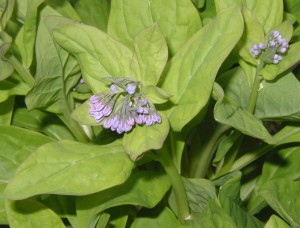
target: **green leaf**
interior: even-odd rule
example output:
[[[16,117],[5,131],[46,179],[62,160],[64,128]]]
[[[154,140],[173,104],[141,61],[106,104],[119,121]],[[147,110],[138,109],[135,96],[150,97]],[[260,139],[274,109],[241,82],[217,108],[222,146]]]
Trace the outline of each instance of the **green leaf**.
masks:
[[[169,100],[172,96],[162,89],[158,87],[152,86],[146,86],[144,87],[143,88],[143,92],[147,98],[148,99],[154,104],[160,104],[164,103]]]
[[[24,58],[25,60],[24,65],[25,63],[26,68],[29,68],[32,63],[34,54],[34,47],[37,30],[37,25],[38,7],[45,1],[43,0],[27,0],[27,9],[25,21],[24,25],[23,42],[24,47],[25,54]]]
[[[110,10],[110,1],[106,0],[77,0],[75,4],[75,9],[79,15],[82,21],[86,24],[94,26],[98,28],[103,31],[107,30],[108,19]]]
[[[65,228],[65,227],[59,216],[49,209],[43,205],[31,199],[19,201],[7,201],[6,204],[8,218],[10,227],[13,228],[17,228],[21,227],[25,228],[40,227],[50,227]]]
[[[12,41],[12,37],[9,35],[4,31],[0,31],[0,58],[3,58],[11,46]]]
[[[15,95],[26,95],[30,89],[28,85],[21,81],[14,75],[14,76],[8,78],[0,83],[0,102],[3,102],[7,100],[10,96]]]
[[[280,178],[284,178],[290,180],[295,180],[299,179],[300,175],[300,168],[298,162],[300,158],[300,147],[293,147],[281,150],[276,153],[268,160],[270,162],[265,162],[263,166],[262,173],[257,182],[256,183],[255,188],[251,195],[249,199],[248,206],[247,206],[250,213],[256,213],[266,205],[263,199],[259,194],[260,189],[263,185],[271,180]]]
[[[261,83],[262,87],[258,94],[257,102],[255,110],[255,116],[261,119],[275,119],[275,118],[283,120],[284,119],[292,120],[295,119],[299,119],[300,107],[300,83],[293,73],[288,73],[282,75],[275,80],[271,81],[264,81]]]
[[[51,32],[57,27],[66,24],[71,23],[71,21],[65,18],[56,16],[49,16],[57,13],[47,6],[42,13],[42,17],[38,29],[36,41],[36,56],[37,60],[36,79],[37,80],[35,85],[26,97],[26,104],[29,109],[40,108],[56,113],[64,113],[67,109],[72,107],[72,101],[69,92],[77,83],[79,79],[79,68],[76,59],[67,52],[57,45],[54,41]]]
[[[144,228],[163,227],[178,227],[181,225],[180,224],[171,210],[166,207],[158,213],[150,213],[149,217],[137,217],[132,224],[131,228],[138,228],[142,227]]]
[[[145,85],[156,85],[160,77],[163,70],[168,59],[168,47],[165,39],[158,25],[156,23],[141,32],[135,37],[133,45],[134,51],[132,62],[132,67],[137,79]]]
[[[47,135],[58,140],[68,139],[71,140],[75,140],[74,136],[72,134],[62,123],[56,116],[39,110],[35,110],[29,111],[25,108],[19,108],[14,111],[13,124],[13,125],[25,128],[46,134]]]
[[[155,206],[163,197],[166,193],[170,187],[170,183],[168,177],[160,173],[147,171],[138,171],[136,170],[128,179],[124,184],[90,195],[85,196],[77,198],[77,213],[79,221],[79,227],[89,227],[97,217],[99,213],[109,208],[115,207],[121,205],[138,205],[144,207],[151,208]]]
[[[121,76],[131,76],[131,61],[133,54],[131,50],[105,33],[93,27],[81,24],[74,23],[63,26],[55,30],[53,34],[56,41],[66,50],[76,56],[81,66],[81,70],[84,80],[94,93],[100,93],[106,88],[101,78],[112,76],[116,77]],[[79,36],[76,34],[82,34]]]
[[[190,0],[167,0],[163,1],[157,0],[114,0],[112,2],[108,26],[108,33],[116,38],[131,48],[133,47],[133,40],[137,34],[154,23],[158,23],[159,26],[167,41],[170,55],[173,56],[185,43],[201,26],[200,18],[196,8]]]
[[[264,42],[264,33],[262,25],[260,23],[255,16],[253,12],[246,7],[243,7],[243,10],[242,10],[245,26],[243,35],[237,46],[239,51],[239,55],[246,61],[254,65],[258,65],[258,60],[254,58],[250,51],[253,45],[262,42]]]
[[[264,79],[268,80],[272,80],[282,73],[290,68],[297,63],[300,59],[300,55],[299,50],[300,46],[300,42],[296,42],[298,43],[291,44],[288,49],[286,54],[283,57],[281,61],[277,64],[269,64],[264,67],[259,73]]]
[[[270,134],[264,126],[262,122],[249,112],[240,108],[233,102],[229,98],[225,97],[217,102],[215,106],[214,112],[214,116],[217,121],[224,124],[231,126],[236,129],[242,132],[242,133],[262,140],[269,144],[275,144],[276,142],[274,138]]]
[[[278,1],[268,0],[262,1],[264,2],[257,0],[243,0],[243,1],[247,6],[254,14],[257,18],[259,22],[263,25],[265,34],[267,34],[273,29],[279,25],[282,21],[283,15],[283,1]]]
[[[17,127],[9,126],[0,126],[0,155],[1,159],[0,160],[0,224],[6,223],[6,216],[4,206],[4,194],[3,196],[4,189],[10,178],[11,178],[18,167],[35,149],[44,144],[53,141],[52,139],[41,134],[21,128]],[[23,137],[17,137],[21,135]]]
[[[205,227],[214,228],[225,228],[229,227],[231,228],[235,228],[237,227],[230,216],[225,212],[225,210],[220,207],[216,199],[210,199],[208,203],[206,208],[204,212],[198,213],[193,215],[193,220],[194,226],[192,227],[207,228]]]
[[[7,24],[7,23],[12,15],[15,4],[15,0],[6,0],[5,11],[3,13],[1,12],[2,13],[1,18],[1,28],[5,28]]]
[[[268,182],[260,189],[260,193],[262,196],[273,209],[293,227],[300,227],[300,217],[299,213],[300,209],[300,200],[298,196],[300,189],[300,181],[295,181],[284,179],[275,179]]]
[[[295,125],[287,125],[278,132],[274,135],[274,137],[277,141],[279,143],[277,143],[278,145],[285,144],[289,143],[300,142],[300,130],[299,126]]]
[[[59,13],[65,17],[74,20],[79,21],[80,19],[80,18],[77,13],[74,9],[71,4],[68,0],[45,0],[45,1],[48,5],[54,9]]]
[[[125,134],[123,138],[123,142],[124,148],[132,160],[136,160],[145,152],[152,150],[157,150],[161,148],[169,132],[169,124],[168,120],[163,113],[159,112],[162,120],[161,123],[150,126],[141,126],[137,125],[131,132]]]
[[[94,126],[98,126],[99,125],[91,115],[90,117],[89,111],[90,105],[90,101],[88,100],[86,101],[75,109],[72,113],[72,118],[81,124],[86,125]]]
[[[0,70],[1,68],[0,77],[0,81],[1,81],[7,78],[13,73],[14,69],[10,63],[4,60],[0,59]]]
[[[0,125],[5,125],[9,126],[11,123],[11,121],[14,109],[15,99],[14,97],[9,97],[8,99],[3,102],[0,102]]]
[[[129,176],[134,166],[134,164],[124,152],[122,145],[117,142],[101,146],[93,145],[88,145],[71,141],[60,141],[56,143],[49,143],[39,148],[21,165],[9,183],[6,189],[6,198],[16,200],[23,199],[34,195],[48,193],[53,194],[84,195],[94,193],[123,183]]]
[[[171,100],[175,107],[168,111],[168,116],[172,127],[175,131],[179,131],[190,121],[196,116],[207,103],[210,96],[217,71],[232,49],[241,36],[243,28],[243,21],[239,7],[232,7],[223,11],[208,25],[195,34],[174,57],[167,66],[168,70],[162,85],[163,89],[173,96]]]
[[[290,226],[284,222],[281,218],[275,215],[272,215],[265,225],[264,228],[289,228]]]

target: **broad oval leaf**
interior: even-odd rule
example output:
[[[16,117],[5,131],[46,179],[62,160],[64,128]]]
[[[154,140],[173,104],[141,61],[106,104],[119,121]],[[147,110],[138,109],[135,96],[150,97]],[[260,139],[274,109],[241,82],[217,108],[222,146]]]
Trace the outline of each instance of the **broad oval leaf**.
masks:
[[[18,201],[7,201],[6,204],[8,218],[9,224],[11,228],[17,228],[21,227],[25,228],[40,227],[46,227],[65,228],[64,224],[58,215],[42,204],[34,200],[30,199]]]
[[[81,227],[89,227],[89,225],[95,218],[98,214],[109,208],[115,207],[121,205],[138,205],[143,207],[150,208],[154,207],[163,197],[170,188],[170,183],[168,177],[158,172],[146,171],[141,171],[135,170],[135,172],[130,176],[126,182],[121,185],[93,194],[85,196],[78,197],[76,205],[77,205],[77,213],[80,224],[78,225]]]
[[[105,89],[105,85],[101,80],[101,78],[111,76],[117,77],[120,76],[131,76],[131,63],[133,52],[123,44],[117,41],[112,37],[94,27],[89,26],[77,23],[66,25],[55,30],[53,34],[56,41],[65,49],[77,57],[78,61],[80,62],[82,74],[85,81],[94,93],[100,93]]]
[[[157,23],[153,25],[146,29],[141,32],[135,37],[133,45],[134,49],[134,53],[132,61],[132,68],[138,68],[132,70],[135,72],[136,78],[140,81],[145,85],[156,85],[160,77],[163,70],[168,59],[168,47],[164,37]]]
[[[5,196],[9,199],[17,200],[26,198],[34,195],[47,193],[54,194],[77,195],[84,195],[94,193],[123,183],[129,176],[134,165],[125,152],[121,144],[117,142],[105,145],[88,145],[72,141],[67,140],[54,143],[49,143],[37,149],[18,169],[14,176],[10,181],[5,192]]]
[[[195,34],[173,58],[168,64],[167,69],[168,69],[161,87],[174,97],[170,99],[175,106],[167,113],[172,127],[175,131],[179,131],[190,121],[196,116],[207,103],[210,96],[217,71],[230,52],[242,35],[243,27],[243,19],[239,7],[230,7],[223,11],[209,24]]]
[[[132,131],[124,135],[123,140],[124,149],[128,154],[132,160],[135,160],[145,152],[152,150],[157,150],[161,148],[169,132],[169,124],[168,120],[163,113],[159,112],[162,120],[161,123],[158,123],[151,126],[141,126],[137,125]]]

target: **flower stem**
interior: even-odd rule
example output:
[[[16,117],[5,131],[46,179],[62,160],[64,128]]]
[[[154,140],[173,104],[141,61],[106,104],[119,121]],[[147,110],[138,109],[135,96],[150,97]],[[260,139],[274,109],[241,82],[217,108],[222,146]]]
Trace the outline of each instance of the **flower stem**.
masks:
[[[9,63],[13,66],[16,71],[27,85],[32,88],[35,82],[35,80],[33,76],[25,69],[15,56],[13,56],[13,55],[9,57]]]
[[[175,196],[178,213],[178,217],[180,222],[183,222],[191,219],[191,215],[189,209],[188,201],[186,193],[182,179],[171,158],[167,150],[161,150],[156,153],[158,157],[160,162],[165,170],[170,179],[171,183]]]
[[[255,76],[250,95],[248,104],[247,109],[248,112],[252,113],[254,112],[257,100],[258,94],[260,83],[263,77],[259,76],[259,71],[264,67],[264,63],[262,60],[257,67]]]
[[[209,139],[207,143],[206,143],[201,151],[199,151],[198,156],[196,159],[197,162],[196,167],[192,175],[193,177],[198,178],[204,178],[208,170],[211,163],[211,161],[215,152],[215,149],[218,144],[218,142],[220,138],[223,134],[225,132],[231,128],[230,126],[222,124],[218,124],[213,134]]]

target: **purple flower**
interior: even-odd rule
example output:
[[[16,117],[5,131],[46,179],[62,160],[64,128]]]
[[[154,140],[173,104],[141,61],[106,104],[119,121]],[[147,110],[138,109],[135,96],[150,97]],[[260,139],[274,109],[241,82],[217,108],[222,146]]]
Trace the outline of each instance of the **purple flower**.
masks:
[[[131,95],[135,93],[136,89],[136,84],[134,83],[129,83],[126,88],[126,91],[129,92],[127,93]]]

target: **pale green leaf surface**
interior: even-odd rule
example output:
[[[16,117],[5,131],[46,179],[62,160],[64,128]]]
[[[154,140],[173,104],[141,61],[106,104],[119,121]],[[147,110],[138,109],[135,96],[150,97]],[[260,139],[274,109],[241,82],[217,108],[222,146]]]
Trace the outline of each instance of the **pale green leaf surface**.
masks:
[[[88,99],[87,101],[86,101],[75,109],[72,113],[72,118],[81,124],[85,125],[96,126],[100,125],[100,124],[96,122],[94,118],[89,114],[90,102]]]
[[[214,81],[218,70],[222,63],[228,55],[242,34],[243,26],[243,20],[239,7],[232,7],[223,11],[208,25],[195,34],[174,57],[168,64],[168,70],[162,85],[163,89],[173,96],[170,100],[174,103],[174,108],[168,111],[168,116],[172,127],[175,131],[179,131],[191,120],[197,115],[206,104],[210,96]]]
[[[101,146],[93,145],[86,145],[81,143],[70,141],[62,141],[55,143],[50,143],[43,146],[36,150],[18,169],[14,176],[9,183],[6,189],[6,197],[9,199],[23,199],[34,195],[47,193],[54,194],[79,195],[84,195],[94,193],[120,184],[126,181],[134,166],[134,164],[125,153],[121,144],[117,142],[110,144]]]
[[[85,81],[94,93],[102,92],[105,88],[101,78],[112,76],[116,77],[120,76],[127,77],[131,75],[131,67],[132,51],[122,44],[103,32],[93,27],[75,23],[67,25],[55,30],[54,35],[55,40],[65,49],[77,57],[80,63],[83,76]]]
[[[172,96],[162,89],[158,87],[152,86],[146,86],[144,87],[143,88],[143,92],[147,98],[148,99],[154,104],[160,104],[164,103],[169,100]]]
[[[18,228],[22,227],[22,228],[45,227],[66,228],[59,216],[39,202],[29,199],[25,200],[19,201],[7,201],[6,204],[7,213],[10,227],[13,228]]]
[[[279,145],[289,143],[300,142],[300,130],[299,126],[295,125],[288,125],[286,126],[274,135],[274,138],[277,140],[278,144]]]
[[[123,142],[124,148],[132,160],[136,160],[145,152],[152,150],[157,150],[161,148],[169,132],[169,124],[168,120],[163,113],[159,112],[162,120],[161,122],[150,126],[141,126],[137,125],[131,132],[125,134],[123,138]]]
[[[293,119],[293,115],[297,120],[297,116],[300,112],[300,83],[293,73],[289,73],[280,76],[277,80],[271,81],[265,81],[261,82],[262,88],[258,93],[257,102],[254,115],[259,118],[262,119],[280,118],[281,119]]]
[[[80,227],[88,227],[94,220],[98,214],[106,209],[121,205],[137,205],[145,207],[150,208],[154,207],[163,197],[166,193],[170,187],[170,183],[168,177],[160,173],[147,171],[135,171],[128,179],[124,184],[90,195],[79,197],[77,201],[77,213],[79,221]]]
[[[14,173],[17,168],[35,149],[44,144],[53,141],[52,139],[41,134],[21,128],[17,127],[9,126],[0,126],[0,181],[0,224],[6,222],[6,216],[4,206],[4,197],[3,193],[7,183]],[[21,135],[23,137],[17,137]]]
[[[86,24],[94,26],[102,30],[102,31],[106,31],[107,29],[108,20],[110,9],[110,1],[106,0],[78,0],[75,5],[75,9],[83,22]]]
[[[40,5],[45,1],[43,0],[27,0],[27,8],[24,26],[23,41],[23,45],[27,48],[24,48],[25,54],[25,58],[24,63],[27,68],[29,68],[32,63],[33,59],[34,51],[34,47],[37,27],[38,9],[39,5]]]
[[[264,228],[290,228],[290,226],[286,223],[279,217],[275,215],[272,215],[265,225]]]
[[[159,213],[159,214],[154,217],[153,216],[149,217],[137,217],[134,221],[131,227],[133,228],[137,228],[144,227],[142,228],[167,227],[178,227],[181,225],[180,224],[171,210],[166,207]]]
[[[170,53],[170,55],[174,55],[195,32],[201,27],[201,23],[199,15],[195,7],[191,1],[187,0],[167,0],[163,1],[157,0],[114,0],[112,3],[108,26],[108,33],[115,37],[129,47],[132,48],[134,37],[141,31],[157,22],[167,41]]]
[[[0,75],[0,81],[1,81],[7,78],[13,73],[14,69],[10,63],[1,59],[0,60],[0,70],[1,68]]]
[[[71,4],[70,1],[66,0],[45,0],[45,2],[59,13],[65,17],[73,20],[80,21],[80,18],[75,10]]]
[[[271,181],[270,181],[263,185],[259,192],[271,207],[283,218],[293,227],[300,227],[300,217],[299,213],[300,209],[300,199],[298,196],[300,189],[300,181],[295,181],[284,179],[276,179]]]
[[[0,86],[0,102],[3,102],[7,100],[10,96],[17,95],[25,95],[29,92],[29,88],[30,89],[28,85],[21,81],[11,77],[3,81],[1,81]]]
[[[141,32],[135,37],[133,45],[134,51],[133,59],[132,68],[138,68],[133,71],[137,71],[135,75],[137,79],[146,85],[156,85],[160,77],[163,70],[168,59],[168,47],[164,37],[157,23],[153,25],[146,29]]]
[[[15,99],[15,98],[11,96],[6,100],[4,102],[0,102],[0,125],[4,125],[9,126],[11,123],[11,121],[14,109]]]
[[[283,57],[281,61],[277,64],[269,64],[264,67],[259,73],[264,79],[268,80],[272,80],[277,76],[290,68],[297,63],[300,59],[300,51],[299,53],[300,46],[300,42],[298,42],[289,46],[289,47],[286,53]]]
[[[250,51],[253,45],[259,43],[264,42],[264,37],[265,35],[262,26],[253,13],[253,12],[246,7],[243,7],[242,14],[243,12],[244,24],[245,22],[244,32],[241,39],[238,43],[237,47],[239,51],[239,55],[246,61],[254,65],[258,65],[258,60],[254,58]]]

